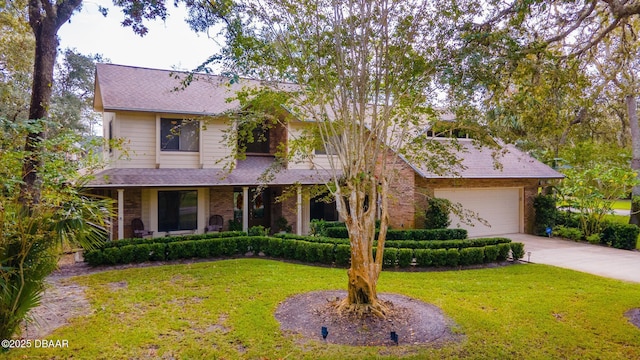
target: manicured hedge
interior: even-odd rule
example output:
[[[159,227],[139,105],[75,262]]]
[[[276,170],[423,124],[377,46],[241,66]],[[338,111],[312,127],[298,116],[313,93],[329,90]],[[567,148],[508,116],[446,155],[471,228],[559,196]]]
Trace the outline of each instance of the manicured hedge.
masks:
[[[459,249],[469,247],[481,247],[503,243],[508,243],[512,241],[507,238],[497,237],[495,238],[479,238],[459,240],[387,240],[385,243],[385,248],[406,248],[413,249],[430,248],[434,249],[439,248],[457,248]],[[342,244],[349,245],[349,239],[330,238],[326,237],[306,236],[290,234],[276,234],[275,236],[283,239],[292,240],[301,240],[311,242],[338,244]]]
[[[106,242],[100,247],[103,249],[111,247],[121,247],[130,245],[174,242],[192,240],[194,241],[211,239],[215,238],[232,237],[246,236],[247,234],[241,231],[228,231],[226,232],[213,232],[202,234],[187,235],[145,238],[129,238]]]
[[[206,239],[178,241],[163,243],[138,244],[104,248],[85,252],[85,261],[92,265],[110,265],[152,261],[172,260],[194,258],[211,258],[263,253],[264,255],[312,263],[343,266],[349,265],[351,256],[350,246],[346,244],[323,242],[317,242],[261,236],[241,236],[237,237],[221,237]],[[383,257],[383,266],[389,268],[397,267],[404,268],[411,266],[415,259],[415,265],[419,267],[431,266],[450,267],[472,265],[506,260],[511,252],[516,260],[524,255],[524,249],[521,243],[503,242],[484,246],[439,248],[386,248]]]
[[[387,232],[386,240],[457,240],[466,239],[468,235],[466,229],[422,229],[400,230],[394,230],[392,229]],[[349,238],[347,227],[340,226],[342,227],[328,227],[324,229],[324,236],[331,238],[338,238],[345,239]]]
[[[603,230],[600,237],[601,243],[620,249],[633,250],[637,248],[637,240],[640,230],[636,225],[631,224],[609,223]]]

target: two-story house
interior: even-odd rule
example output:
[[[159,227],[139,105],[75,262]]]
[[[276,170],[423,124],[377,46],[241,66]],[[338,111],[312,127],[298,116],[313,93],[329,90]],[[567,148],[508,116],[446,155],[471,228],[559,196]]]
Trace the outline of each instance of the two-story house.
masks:
[[[223,220],[223,229],[229,229],[230,219],[243,228],[259,225],[274,229],[279,219],[285,218],[296,233],[308,233],[311,219],[337,220],[335,205],[311,198],[306,190],[311,186],[328,183],[331,174],[326,170],[327,155],[319,151],[308,161],[290,162],[266,181],[261,178],[267,168],[274,165],[276,149],[283,146],[305,126],[304,122],[289,121],[261,132],[259,141],[247,144],[245,160],[232,160],[227,137],[234,129],[224,114],[238,109],[238,103],[226,101],[243,86],[258,85],[257,81],[198,74],[187,88],[181,89],[181,82],[173,71],[106,64],[97,64],[94,109],[102,113],[104,138],[123,140],[123,146],[106,149],[108,165],[89,185],[95,190],[115,199],[118,207],[117,218],[113,220],[112,238],[116,239],[133,236],[132,221],[139,219],[154,236],[205,231],[211,217],[218,214]],[[392,195],[391,225],[396,228],[411,228],[422,225],[421,211],[426,205],[426,195],[448,198],[477,213],[491,225],[466,226],[472,235],[488,235],[531,231],[533,216],[533,199],[541,183],[549,179],[562,178],[560,174],[513,147],[508,147],[499,169],[495,167],[491,151],[475,147],[467,140],[460,140],[466,150],[461,153],[464,169],[454,177],[439,176],[404,160],[398,166],[401,175]],[[233,162],[233,170],[229,172],[223,168]]]

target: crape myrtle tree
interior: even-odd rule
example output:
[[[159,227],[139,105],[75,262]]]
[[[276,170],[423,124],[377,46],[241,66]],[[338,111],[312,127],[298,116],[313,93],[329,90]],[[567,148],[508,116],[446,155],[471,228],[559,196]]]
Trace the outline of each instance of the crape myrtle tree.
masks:
[[[286,99],[280,106],[306,125],[305,131],[289,142],[288,161],[301,161],[312,155],[314,147],[323,147],[328,156],[333,180],[326,187],[334,197],[340,217],[346,222],[351,246],[351,263],[348,273],[348,296],[338,304],[338,311],[385,316],[387,309],[377,298],[377,284],[381,272],[389,215],[390,192],[397,178],[396,166],[399,154],[434,171],[443,172],[445,167],[452,168],[456,161],[442,142],[428,141],[425,132],[427,120],[437,118],[433,106],[433,78],[436,72],[435,44],[438,39],[430,15],[434,13],[431,3],[415,0],[374,1],[366,0],[335,1],[319,0],[258,0],[252,1],[225,2],[223,6],[208,6],[208,1],[192,7],[192,26],[200,31],[221,19],[225,26],[226,46],[220,55],[211,58],[223,64],[224,72],[234,76],[247,76],[267,80],[263,89],[248,89],[238,99],[254,99],[243,104],[254,113],[258,111],[256,98],[266,93],[283,92]],[[380,219],[376,248],[376,219]]]

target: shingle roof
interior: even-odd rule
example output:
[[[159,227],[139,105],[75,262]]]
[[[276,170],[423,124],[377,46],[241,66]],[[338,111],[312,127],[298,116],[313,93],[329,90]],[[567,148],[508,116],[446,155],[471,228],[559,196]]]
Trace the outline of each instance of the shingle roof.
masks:
[[[96,92],[94,102],[94,108],[99,111],[117,111],[117,110],[210,115],[220,114],[238,108],[238,102],[228,102],[227,99],[245,86],[258,86],[262,83],[256,80],[240,79],[232,82],[226,77],[204,74],[195,75],[189,86],[182,90],[174,90],[181,88],[181,80],[187,73],[109,64],[98,64],[96,68]],[[230,174],[217,169],[109,169],[101,172],[93,182],[91,186],[202,186],[225,185],[253,185],[262,183],[260,177],[268,165],[265,160],[247,159]],[[455,176],[434,174],[425,168],[408,162],[418,174],[426,178],[535,178],[542,179],[563,178],[561,174],[519,150],[514,145],[504,145],[504,154],[494,159],[492,149],[475,147],[470,140],[458,139],[463,149],[455,154],[462,159],[462,168]],[[299,183],[306,184],[326,183],[330,177],[315,170],[282,170],[268,183],[280,185]],[[292,84],[280,84],[285,87],[296,86]],[[500,164],[499,168],[495,167],[496,159]]]
[[[231,79],[223,76],[196,74],[190,85],[183,89],[181,81],[188,73],[109,64],[96,64],[96,88],[94,102],[94,108],[98,111],[112,111],[119,110],[161,112],[185,114],[214,115],[239,107],[237,102],[227,102],[227,99],[244,86],[256,86],[261,83],[255,80],[239,79],[231,84]]]
[[[469,139],[457,139],[460,146],[460,150],[454,151],[457,158],[461,159],[461,166],[455,175],[439,175],[434,173],[423,167],[410,165],[424,178],[524,178],[549,179],[563,178],[564,176],[550,167],[518,149],[512,144],[503,145],[501,149],[496,151],[486,147],[478,147]],[[438,141],[450,141],[445,139],[438,139]]]
[[[199,186],[248,186],[264,184],[277,185],[288,185],[299,184],[306,185],[327,183],[331,180],[331,176],[328,172],[320,170],[285,169],[272,173],[273,177],[268,179],[262,178],[268,168],[274,164],[274,159],[270,157],[247,157],[247,160],[239,161],[235,169],[230,172],[220,169],[180,169],[162,168],[158,169],[152,168],[118,168],[108,169],[98,173],[88,186],[93,187],[176,187]]]

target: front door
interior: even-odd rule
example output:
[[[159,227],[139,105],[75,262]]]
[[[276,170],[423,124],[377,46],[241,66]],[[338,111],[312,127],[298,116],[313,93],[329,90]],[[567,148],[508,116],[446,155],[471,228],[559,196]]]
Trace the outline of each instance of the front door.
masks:
[[[262,225],[266,228],[269,228],[270,224],[270,200],[268,188],[258,192],[258,188],[251,188],[249,191],[250,200],[249,198],[249,227]]]

